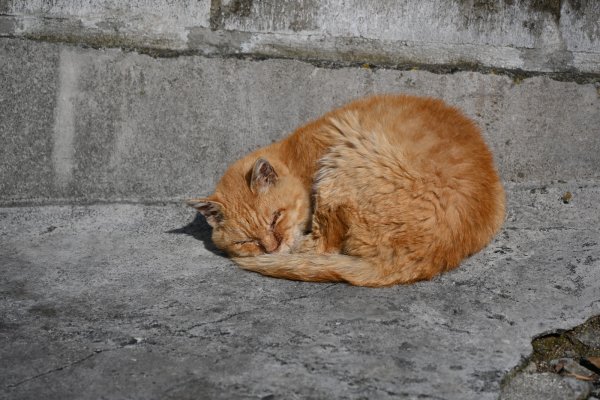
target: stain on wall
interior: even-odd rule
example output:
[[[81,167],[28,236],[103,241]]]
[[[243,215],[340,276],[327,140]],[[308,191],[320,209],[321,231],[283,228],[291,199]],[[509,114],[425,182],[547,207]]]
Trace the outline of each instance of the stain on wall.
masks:
[[[233,18],[245,18],[252,15],[253,0],[234,0],[230,1],[216,0],[212,0],[211,5],[210,17],[211,27],[214,30],[222,28],[224,21]]]
[[[532,11],[536,11],[550,14],[557,22],[560,18],[561,14],[561,0],[529,0],[528,3],[529,7]]]

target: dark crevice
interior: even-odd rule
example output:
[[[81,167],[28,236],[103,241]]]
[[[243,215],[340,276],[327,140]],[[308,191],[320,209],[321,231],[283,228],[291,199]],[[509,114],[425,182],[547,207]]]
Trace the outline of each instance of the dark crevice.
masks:
[[[475,72],[485,74],[501,75],[510,77],[516,84],[520,83],[525,79],[540,76],[563,82],[574,82],[580,84],[600,83],[600,73],[582,72],[572,68],[557,72],[546,72],[485,66],[475,62],[461,62],[446,64],[431,64],[404,62],[400,63],[381,61],[374,61],[366,55],[364,60],[334,60],[300,56],[296,57],[283,55],[266,54],[258,52],[246,53],[241,53],[221,47],[218,51],[208,53],[200,49],[188,49],[178,50],[147,46],[141,46],[133,45],[123,37],[111,37],[101,36],[91,38],[50,35],[38,35],[30,34],[25,37],[10,35],[4,37],[14,39],[79,46],[83,48],[102,49],[113,48],[128,52],[135,52],[155,58],[170,58],[196,56],[208,58],[235,59],[249,61],[282,60],[290,60],[304,62],[320,68],[330,69],[353,68],[367,68],[371,70],[383,69],[403,71],[421,70],[437,74],[452,74],[462,72]],[[219,29],[221,11],[220,7],[211,18],[211,28]],[[213,4],[218,4],[221,0],[216,0]]]
[[[537,336],[532,340],[532,353],[524,359],[515,368],[505,375],[501,382],[501,387],[507,387],[516,376],[527,373],[555,373],[575,379],[572,373],[560,367],[560,360],[572,360],[574,365],[586,368],[590,373],[590,383],[592,387],[591,396],[600,396],[600,378],[595,363],[590,362],[590,358],[595,361],[600,355],[600,316],[596,316],[589,319],[584,323],[567,330],[557,330]]]

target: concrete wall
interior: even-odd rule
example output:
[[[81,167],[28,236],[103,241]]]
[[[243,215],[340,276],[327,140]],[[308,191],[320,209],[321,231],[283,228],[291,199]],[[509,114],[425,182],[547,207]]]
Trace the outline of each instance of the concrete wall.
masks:
[[[283,137],[297,126],[351,99],[371,93],[399,92],[440,97],[463,109],[481,125],[505,181],[593,180],[600,177],[600,91],[599,6],[597,1],[396,1],[205,1],[137,0],[133,1],[0,0],[0,63],[0,204],[108,201],[178,201],[190,195],[209,193],[228,164],[247,152]]]
[[[205,54],[270,56],[343,62],[368,62],[380,65],[400,64],[455,65],[461,68],[473,66],[531,71],[596,73],[600,71],[600,2],[593,0],[328,0],[321,1],[309,0],[282,1],[278,0],[187,0],[175,2],[164,0],[137,0],[124,2],[116,0],[81,1],[65,0],[0,0],[0,35],[54,41],[84,43],[100,47],[119,46],[157,52],[191,52]]]
[[[462,108],[484,128],[485,137],[493,149],[502,175],[507,180],[591,179],[598,176],[600,147],[600,97],[595,85],[555,81],[545,77],[530,78],[519,82],[505,76],[467,72],[448,75],[419,71],[350,68],[328,69],[293,60],[273,60],[259,61],[200,57],[196,56],[159,59],[118,50],[97,50],[5,39],[0,41],[0,54],[11,55],[0,59],[0,107],[3,116],[0,125],[0,191],[3,202],[120,200],[151,201],[182,198],[195,193],[209,193],[228,163],[249,151],[282,137],[297,126],[346,101],[369,93],[398,92],[437,96]]]

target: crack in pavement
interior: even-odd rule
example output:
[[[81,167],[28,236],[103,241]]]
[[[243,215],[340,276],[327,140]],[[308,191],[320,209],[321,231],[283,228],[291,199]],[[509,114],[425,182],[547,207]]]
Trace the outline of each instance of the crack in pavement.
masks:
[[[96,350],[92,353],[82,358],[67,364],[47,371],[30,377],[17,382],[16,383],[8,384],[6,388],[12,389],[17,387],[23,384],[34,380],[39,378],[71,367],[82,363],[87,360],[99,354],[110,351],[118,350],[123,348],[126,346],[115,347],[117,348],[104,349],[100,349]]]
[[[195,324],[183,329],[177,330],[175,331],[176,335],[178,333],[186,333],[195,328],[210,324],[220,323],[235,317],[239,315],[242,315],[254,311],[259,308],[254,308],[250,310],[241,311],[236,313],[231,314],[220,319],[211,321],[207,321]]]
[[[286,303],[295,300],[307,298],[324,291],[334,286],[338,285],[338,283],[334,283],[327,285],[324,287],[314,291],[308,294],[303,295],[289,298],[280,301],[280,303]]]
[[[177,330],[176,329],[175,334],[180,333],[187,333],[191,330],[205,325],[214,324],[226,321],[240,315],[246,314],[264,308],[262,307],[256,307],[251,309],[238,312],[231,314],[219,319],[210,321],[206,321],[195,324],[183,329]],[[307,298],[324,291],[332,287],[337,285],[339,283],[333,283],[321,288],[313,291],[307,294],[289,298],[281,300],[279,303],[281,304],[289,302],[295,300]]]

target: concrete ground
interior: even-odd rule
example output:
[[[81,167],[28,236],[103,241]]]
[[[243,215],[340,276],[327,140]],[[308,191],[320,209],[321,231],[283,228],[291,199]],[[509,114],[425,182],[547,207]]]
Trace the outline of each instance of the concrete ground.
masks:
[[[591,384],[544,373],[532,377],[546,390],[536,391],[523,375],[501,382],[531,352],[531,339],[543,333],[569,328],[600,312],[600,213],[597,206],[600,184],[594,181],[512,183],[507,187],[509,203],[506,223],[499,235],[485,250],[465,261],[461,267],[431,281],[383,289],[358,288],[342,284],[318,284],[276,280],[240,270],[211,246],[207,225],[181,204],[103,204],[0,208],[0,399],[210,399],[399,398],[469,399],[517,398],[544,399],[554,383],[562,398],[587,398]],[[566,192],[573,194],[569,202],[562,201]]]
[[[343,399],[426,398],[441,399],[600,399],[600,385],[554,374],[549,364],[533,373],[540,345],[554,358],[564,356],[546,345],[573,337],[570,328],[585,323],[587,357],[600,357],[600,324],[589,318],[600,314],[600,1],[517,0],[513,1],[364,0],[282,1],[270,0],[95,0],[0,0],[0,399]],[[508,192],[509,205],[506,225],[490,246],[450,273],[427,282],[384,289],[355,288],[342,284],[314,284],[275,280],[240,270],[211,246],[209,227],[182,204],[184,198],[209,194],[228,165],[245,153],[284,137],[300,125],[354,98],[377,93],[399,93],[438,97],[461,109],[481,127]],[[578,352],[567,356],[576,364]]]

